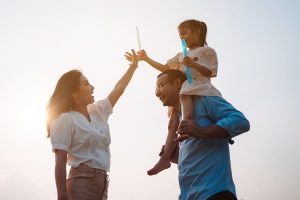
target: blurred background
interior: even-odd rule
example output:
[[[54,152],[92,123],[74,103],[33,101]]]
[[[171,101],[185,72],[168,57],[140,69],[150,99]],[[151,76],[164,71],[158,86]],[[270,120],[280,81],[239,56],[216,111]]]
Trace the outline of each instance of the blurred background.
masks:
[[[208,27],[207,42],[217,51],[219,63],[218,76],[211,81],[220,90],[225,98],[245,114],[251,123],[251,131],[235,138],[235,144],[230,147],[233,174],[239,200],[300,200],[300,153],[299,149],[300,137],[298,124],[300,119],[299,66],[300,39],[299,12],[300,2],[296,0],[281,1],[277,0],[230,1],[178,0],[152,1],[134,0],[121,1],[88,0],[84,1],[74,0],[0,0],[0,90],[1,94],[0,159],[0,199],[6,200],[31,199],[56,200],[56,191],[54,175],[54,155],[51,150],[50,140],[46,138],[46,106],[58,79],[65,72],[75,68],[83,71],[95,88],[95,99],[104,99],[129,66],[123,55],[125,51],[138,48],[135,26],[139,27],[142,48],[146,49],[149,56],[155,60],[164,63],[182,50],[177,28],[180,22],[187,19],[196,19],[206,22]],[[111,149],[112,157],[109,193],[109,200],[166,200],[177,199],[179,193],[177,165],[150,178],[146,173],[158,160],[158,154],[167,134],[167,110],[154,95],[155,83],[158,72],[145,63],[141,63],[126,91],[115,107],[109,121],[112,140]]]

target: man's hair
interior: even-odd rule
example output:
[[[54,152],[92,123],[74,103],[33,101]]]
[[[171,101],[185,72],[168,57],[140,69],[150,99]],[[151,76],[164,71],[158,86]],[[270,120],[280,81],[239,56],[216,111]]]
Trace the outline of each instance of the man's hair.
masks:
[[[164,74],[167,74],[168,76],[169,81],[173,83],[175,79],[176,80],[178,78],[180,79],[182,83],[187,79],[186,75],[182,72],[179,70],[171,69],[169,69],[159,74],[157,77],[158,78]]]

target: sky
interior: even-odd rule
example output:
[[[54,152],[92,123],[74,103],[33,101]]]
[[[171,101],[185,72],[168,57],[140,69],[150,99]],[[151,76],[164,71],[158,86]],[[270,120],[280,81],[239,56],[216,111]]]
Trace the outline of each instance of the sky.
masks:
[[[179,23],[187,19],[196,19],[206,22],[208,28],[207,43],[217,51],[219,65],[218,76],[211,81],[221,92],[224,98],[245,114],[251,124],[251,130],[235,138],[235,144],[230,147],[233,176],[239,200],[300,200],[300,148],[299,120],[300,116],[300,62],[299,55],[300,49],[299,0],[256,0],[248,1],[244,0],[220,1],[189,0],[185,1],[173,0],[153,0],[149,1],[137,0],[116,1],[92,0],[81,1],[77,0],[0,0],[0,89],[1,93],[0,160],[0,199],[18,200],[16,199],[49,200],[56,199],[56,190],[54,176],[54,155],[51,150],[50,140],[46,138],[46,106],[58,79],[62,74],[72,69],[80,69],[94,86],[94,95],[96,99],[105,99],[128,67],[128,62],[123,55],[131,49],[138,49],[136,26],[139,27],[142,48],[146,50],[149,56],[159,62],[164,63],[181,51],[181,45],[177,30]],[[156,77],[158,72],[145,63],[141,62],[131,82],[115,107],[109,121],[112,140],[111,149],[111,166],[109,192],[109,200],[158,200],[175,199],[179,196],[178,173],[176,164],[155,176],[150,177],[145,173],[158,161],[158,154],[167,134],[167,110],[154,95]]]

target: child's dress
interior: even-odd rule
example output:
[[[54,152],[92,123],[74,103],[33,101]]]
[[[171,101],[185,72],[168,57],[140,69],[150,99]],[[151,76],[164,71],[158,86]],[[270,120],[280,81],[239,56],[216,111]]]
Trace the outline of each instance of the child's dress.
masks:
[[[221,93],[212,85],[210,81],[210,77],[206,77],[199,72],[194,68],[190,67],[192,76],[192,84],[190,84],[186,81],[184,82],[180,91],[180,94],[192,95],[205,96],[217,96],[222,97]],[[217,69],[218,65],[216,52],[212,48],[208,47],[198,47],[188,52],[188,56],[190,57],[199,64],[207,68],[212,72],[211,77],[215,77],[217,74]],[[185,73],[185,66],[181,64],[183,57],[183,53],[178,53],[175,57],[167,61],[168,66],[172,69],[177,69]]]

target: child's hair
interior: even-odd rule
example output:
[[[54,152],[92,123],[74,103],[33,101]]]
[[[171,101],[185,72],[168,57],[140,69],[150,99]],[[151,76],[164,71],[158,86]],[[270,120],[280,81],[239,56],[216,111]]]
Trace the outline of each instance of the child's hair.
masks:
[[[197,20],[192,19],[190,20],[186,20],[180,23],[178,27],[178,29],[185,28],[191,29],[192,31],[196,31],[194,30],[198,29],[200,33],[199,36],[200,45],[203,46],[207,46],[206,38],[207,32],[207,27],[205,23]]]

